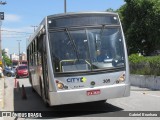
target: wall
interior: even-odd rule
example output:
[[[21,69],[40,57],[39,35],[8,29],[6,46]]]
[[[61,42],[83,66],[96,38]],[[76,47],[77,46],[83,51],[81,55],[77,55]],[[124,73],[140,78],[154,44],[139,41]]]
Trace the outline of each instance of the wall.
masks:
[[[160,90],[160,76],[156,76],[146,75],[130,75],[130,77],[131,85],[136,86],[142,87],[143,88],[147,88],[155,90]]]

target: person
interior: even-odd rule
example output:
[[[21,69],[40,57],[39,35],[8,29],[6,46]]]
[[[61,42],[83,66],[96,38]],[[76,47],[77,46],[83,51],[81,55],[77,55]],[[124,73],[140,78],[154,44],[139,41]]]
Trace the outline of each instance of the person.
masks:
[[[1,66],[0,67],[0,76],[1,78],[5,75],[3,75],[3,70]]]
[[[96,51],[98,52],[97,61],[100,62],[104,62],[105,59],[109,59],[109,55],[108,57],[107,52],[106,50],[102,50],[100,51]]]

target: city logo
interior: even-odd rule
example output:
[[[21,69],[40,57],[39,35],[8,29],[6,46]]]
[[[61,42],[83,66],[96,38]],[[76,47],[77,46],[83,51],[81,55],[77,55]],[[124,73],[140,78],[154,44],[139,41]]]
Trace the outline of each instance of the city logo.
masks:
[[[83,82],[83,83],[87,81],[88,80],[84,77],[80,77],[78,78],[69,78],[68,77],[67,82],[72,83],[76,83]]]

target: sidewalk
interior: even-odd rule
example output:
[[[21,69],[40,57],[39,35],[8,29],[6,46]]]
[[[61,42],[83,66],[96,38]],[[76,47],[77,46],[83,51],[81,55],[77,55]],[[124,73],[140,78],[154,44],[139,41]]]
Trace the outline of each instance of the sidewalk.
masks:
[[[4,108],[4,78],[0,78],[0,112],[1,110],[2,109]]]

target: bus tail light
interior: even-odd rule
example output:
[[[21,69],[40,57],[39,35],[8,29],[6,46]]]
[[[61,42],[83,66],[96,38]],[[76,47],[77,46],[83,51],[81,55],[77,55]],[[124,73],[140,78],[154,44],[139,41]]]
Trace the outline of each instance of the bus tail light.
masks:
[[[125,81],[125,73],[123,73],[116,82],[117,84]]]

